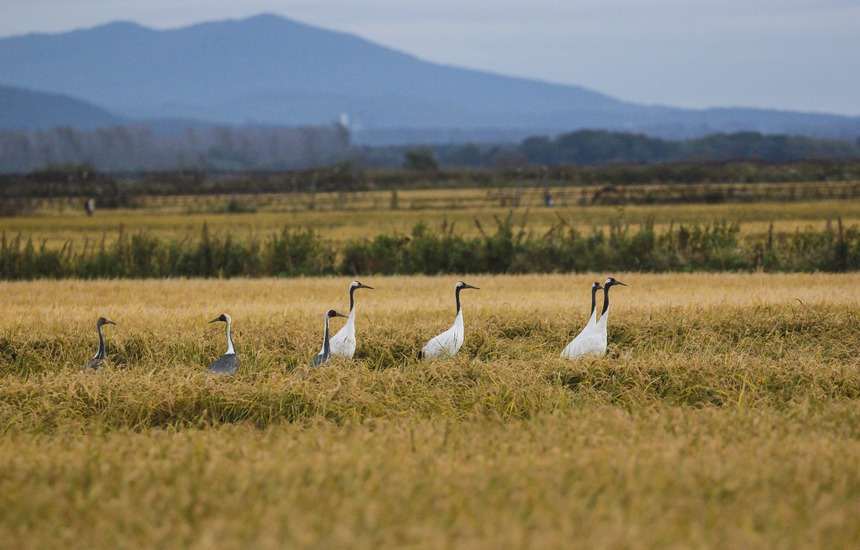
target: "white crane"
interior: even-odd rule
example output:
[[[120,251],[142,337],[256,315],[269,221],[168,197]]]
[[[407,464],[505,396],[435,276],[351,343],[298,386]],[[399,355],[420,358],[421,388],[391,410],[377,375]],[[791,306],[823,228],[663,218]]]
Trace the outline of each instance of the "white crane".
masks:
[[[603,284],[604,296],[604,301],[601,316],[579,343],[575,352],[568,355],[563,355],[563,357],[576,358],[586,355],[604,355],[607,348],[607,324],[609,312],[609,289],[614,285],[629,286],[609,276]]]
[[[599,282],[593,282],[591,289],[591,307],[589,320],[585,326],[580,332],[564,349],[560,356],[564,358],[571,358],[580,356],[585,353],[583,350],[585,343],[596,330],[597,319],[596,300],[596,292],[602,288]]]
[[[353,357],[356,349],[355,326],[355,307],[354,292],[358,289],[372,289],[374,288],[357,281],[352,281],[349,292],[350,300],[350,309],[346,324],[330,340],[331,354],[338,356]],[[322,348],[320,354],[325,353]]]
[[[312,362],[312,366],[317,367],[328,361],[332,355],[329,335],[330,329],[330,319],[334,317],[342,317],[346,318],[347,316],[340,313],[334,310],[329,310],[325,315],[324,325],[325,323],[323,345],[321,353],[314,357]]]
[[[102,330],[103,325],[108,324],[116,325],[116,323],[104,317],[99,317],[97,321],[97,329],[99,340],[98,350],[96,354],[87,361],[82,370],[85,371],[89,368],[97,371],[103,367],[106,356],[106,348],[105,341]]]
[[[458,281],[455,286],[455,295],[457,312],[453,326],[451,328],[428,341],[419,353],[419,358],[430,359],[445,357],[455,357],[464,341],[464,326],[462,310],[460,302],[460,291],[464,289],[478,289],[480,288],[469,285],[462,281]]]
[[[220,374],[231,375],[237,372],[239,364],[239,360],[236,354],[231,335],[231,327],[232,321],[231,316],[225,313],[209,322],[211,323],[220,322],[226,322],[226,335],[228,347],[226,353],[209,365],[207,369],[207,374]]]

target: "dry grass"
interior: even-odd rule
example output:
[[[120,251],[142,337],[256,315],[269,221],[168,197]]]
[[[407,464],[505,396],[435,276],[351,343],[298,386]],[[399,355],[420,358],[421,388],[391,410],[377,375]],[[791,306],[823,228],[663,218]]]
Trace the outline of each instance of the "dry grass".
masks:
[[[4,315],[0,319],[0,539],[11,547],[442,547],[856,547],[860,540],[860,469],[860,294],[860,275],[668,275],[614,274],[631,286],[613,290],[609,357],[575,362],[558,359],[558,353],[586,319],[589,283],[604,275],[466,278],[482,290],[463,294],[467,335],[461,356],[449,362],[420,363],[414,356],[421,343],[453,321],[453,277],[377,278],[362,280],[378,290],[357,292],[359,349],[355,361],[338,360],[317,371],[304,366],[320,345],[323,311],[347,308],[347,280],[338,279],[0,283]],[[223,329],[206,323],[224,310],[232,314],[242,367],[233,379],[207,379],[202,369],[224,349]],[[80,364],[95,351],[94,322],[100,313],[121,324],[106,329],[111,364],[103,372],[80,374]]]
[[[428,547],[796,547],[849,548],[858,542],[859,476],[854,460],[860,451],[857,408],[843,403],[822,411],[800,404],[785,412],[663,408],[631,414],[614,407],[593,408],[517,422],[376,421],[340,427],[324,422],[256,430],[241,425],[208,430],[120,432],[85,437],[27,435],[8,438],[0,449],[4,542],[13,547],[350,547],[359,548],[407,546]]]
[[[54,210],[34,215],[0,219],[0,234],[4,231],[11,237],[20,234],[57,249],[69,241],[80,247],[88,240],[91,245],[116,240],[120,226],[132,233],[144,231],[160,238],[199,238],[204,222],[216,234],[230,233],[239,239],[264,238],[286,226],[314,228],[327,238],[338,242],[371,238],[380,234],[408,234],[420,220],[435,228],[451,223],[458,234],[477,235],[476,219],[489,230],[495,227],[494,217],[505,219],[511,209],[485,203],[474,206],[474,194],[489,193],[481,190],[402,191],[399,195],[400,208],[391,211],[389,194],[375,193],[322,197],[317,201],[329,208],[312,210],[297,205],[292,209],[267,208],[262,197],[246,197],[243,202],[258,208],[257,213],[218,213],[233,197],[196,197],[185,210],[155,206],[140,210],[100,210],[96,216],[88,217],[80,210],[58,212]],[[544,208],[537,206],[513,209],[515,222],[540,234],[561,221],[586,233],[593,227],[604,227],[613,219],[620,218],[632,224],[653,223],[660,232],[672,224],[712,223],[722,221],[740,222],[742,234],[764,234],[772,222],[775,230],[788,232],[808,228],[823,230],[829,222],[841,217],[846,226],[860,224],[860,201],[834,201],[709,205],[666,205],[618,207],[602,206]]]

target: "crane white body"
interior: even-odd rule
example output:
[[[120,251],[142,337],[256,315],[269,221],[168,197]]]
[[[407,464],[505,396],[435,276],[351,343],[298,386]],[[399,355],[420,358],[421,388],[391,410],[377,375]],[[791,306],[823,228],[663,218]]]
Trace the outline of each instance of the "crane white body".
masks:
[[[591,311],[589,319],[586,325],[580,332],[564,349],[560,356],[564,358],[572,358],[579,357],[590,354],[600,354],[601,343],[598,332],[597,324],[596,291],[602,288],[598,282],[594,282],[592,286],[591,299]],[[604,339],[602,347],[605,351],[606,346],[604,334]]]
[[[358,281],[353,281],[350,286],[350,308],[346,323],[330,340],[331,354],[337,356],[353,357],[357,346],[355,331],[355,308],[354,291],[360,288],[372,289],[374,288],[363,284]],[[321,348],[320,354],[324,354],[324,349]]]
[[[592,324],[591,320],[577,337],[563,350],[562,357],[571,358],[577,358],[589,355],[603,356],[606,352],[608,343],[607,332],[607,325],[609,314],[609,288],[616,285],[627,286],[627,285],[609,276],[603,285],[604,295],[603,308],[599,319]],[[596,314],[596,307],[591,315],[593,319]]]
[[[479,289],[460,281],[455,286],[455,292],[457,311],[454,323],[449,329],[431,339],[425,344],[418,357],[425,359],[448,358],[456,356],[464,341],[465,334],[462,308],[460,303],[459,294],[462,289]]]
[[[585,328],[563,351],[561,357],[568,358],[577,358],[589,355],[601,355],[605,354],[607,347],[607,336],[605,328],[602,332],[595,326]],[[592,330],[585,330],[590,328]]]
[[[428,341],[422,349],[422,358],[429,359],[444,357],[455,357],[464,341],[464,323],[461,309],[456,315],[454,323],[452,327]]]

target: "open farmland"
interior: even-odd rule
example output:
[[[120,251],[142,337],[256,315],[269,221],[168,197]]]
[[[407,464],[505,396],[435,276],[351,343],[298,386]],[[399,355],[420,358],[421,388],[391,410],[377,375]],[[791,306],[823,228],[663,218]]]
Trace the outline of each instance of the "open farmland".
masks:
[[[493,228],[495,218],[504,218],[511,212],[516,224],[539,234],[560,223],[583,232],[604,227],[614,220],[635,225],[650,224],[660,233],[672,224],[739,223],[743,235],[763,234],[772,226],[778,233],[810,228],[819,232],[840,218],[846,226],[860,225],[860,200],[855,198],[803,200],[804,194],[789,203],[777,200],[740,203],[706,204],[604,204],[580,203],[573,194],[595,194],[600,188],[551,188],[558,205],[547,209],[543,204],[543,189],[529,188],[515,201],[516,191],[508,188],[473,189],[414,189],[397,191],[369,191],[334,193],[250,194],[150,197],[143,199],[138,208],[99,209],[93,217],[86,216],[80,199],[55,199],[29,213],[12,217],[0,217],[0,232],[10,238],[18,235],[54,249],[70,244],[79,248],[86,244],[115,243],[121,228],[128,234],[142,232],[161,239],[199,238],[204,222],[214,235],[230,235],[237,240],[263,239],[285,227],[311,229],[338,243],[371,238],[381,234],[408,234],[417,223],[422,222],[433,228],[453,225],[455,234],[470,236],[478,235],[477,221],[483,228]],[[810,183],[796,185],[804,192],[815,192],[820,186]],[[837,184],[828,184],[820,189],[829,189]],[[756,190],[766,184],[750,186]]]
[[[630,287],[613,289],[608,357],[566,362],[557,355],[587,319],[588,285],[606,274],[464,277],[482,290],[463,292],[467,340],[457,359],[423,364],[415,355],[426,339],[451,325],[454,277],[361,277],[377,289],[357,292],[359,349],[354,361],[339,359],[318,370],[305,366],[320,345],[323,311],[347,308],[347,280],[339,278],[109,281],[0,282],[4,315],[0,319],[0,461],[0,538],[13,547],[169,546],[174,547],[446,546],[719,547],[756,546],[855,547],[860,539],[860,469],[860,299],[858,274],[614,274]],[[225,350],[223,326],[206,323],[225,310],[234,317],[234,338],[243,366],[229,379],[206,378],[204,366]],[[120,323],[106,328],[110,365],[102,372],[82,374],[79,367],[96,349],[94,321],[101,313]]]

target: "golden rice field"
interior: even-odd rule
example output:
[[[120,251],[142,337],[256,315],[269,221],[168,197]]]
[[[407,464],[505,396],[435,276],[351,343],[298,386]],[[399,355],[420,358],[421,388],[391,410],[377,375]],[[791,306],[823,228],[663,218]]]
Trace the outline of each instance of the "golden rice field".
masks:
[[[586,233],[595,227],[606,227],[613,219],[636,225],[652,222],[659,233],[671,224],[712,223],[726,221],[740,223],[742,234],[764,234],[771,225],[780,233],[810,228],[820,231],[840,217],[846,226],[860,225],[860,200],[837,200],[705,205],[562,206],[547,208],[533,202],[516,208],[502,206],[487,196],[500,191],[473,189],[469,190],[411,190],[398,192],[398,208],[391,209],[391,192],[367,192],[317,195],[314,209],[308,209],[308,198],[297,198],[290,195],[239,195],[150,198],[144,209],[98,210],[95,216],[87,217],[77,199],[62,208],[41,209],[30,215],[0,218],[0,232],[10,238],[19,235],[56,249],[69,242],[78,245],[115,242],[121,226],[128,233],[144,232],[163,239],[199,238],[204,223],[216,234],[230,234],[239,239],[264,239],[284,227],[310,228],[337,242],[371,238],[380,234],[408,234],[419,220],[433,228],[450,227],[458,234],[469,236],[478,234],[477,220],[489,233],[495,230],[495,219],[503,219],[511,213],[516,225],[540,233],[561,222]],[[231,201],[236,201],[253,212],[225,213]]]
[[[324,310],[348,308],[347,279],[314,279],[0,282],[0,541],[9,548],[163,547],[168,548],[400,547],[519,548],[857,548],[860,537],[860,274],[614,274],[630,286],[613,288],[608,356],[568,362],[557,355],[587,319],[590,283],[608,274],[464,277],[482,290],[462,292],[467,338],[459,356],[451,361],[420,362],[415,355],[424,342],[454,321],[453,277],[361,277],[375,289],[356,292],[358,349],[355,360],[338,359],[317,370],[306,365],[320,348]],[[234,339],[242,364],[234,378],[207,378],[204,367],[226,349],[222,324],[207,323],[224,311],[234,316]],[[80,367],[96,348],[95,319],[102,314],[119,323],[105,328],[110,364],[101,372],[82,373]]]

